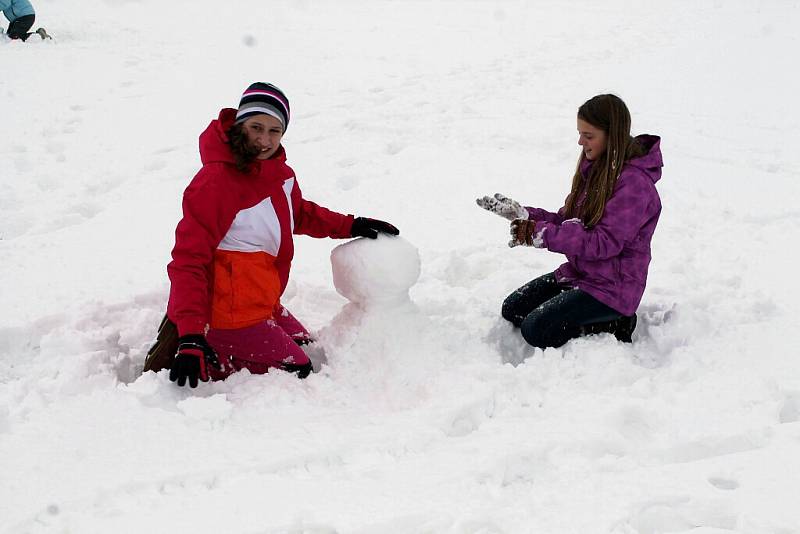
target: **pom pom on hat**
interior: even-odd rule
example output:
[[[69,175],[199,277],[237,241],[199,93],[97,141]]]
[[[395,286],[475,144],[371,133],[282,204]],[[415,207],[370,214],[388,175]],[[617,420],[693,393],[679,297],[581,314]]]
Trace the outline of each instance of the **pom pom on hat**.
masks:
[[[244,92],[241,98],[236,117],[236,123],[238,124],[255,115],[262,114],[266,114],[274,117],[280,121],[285,132],[287,129],[290,117],[290,109],[288,99],[282,91],[272,84],[260,82],[255,82],[248,87]]]

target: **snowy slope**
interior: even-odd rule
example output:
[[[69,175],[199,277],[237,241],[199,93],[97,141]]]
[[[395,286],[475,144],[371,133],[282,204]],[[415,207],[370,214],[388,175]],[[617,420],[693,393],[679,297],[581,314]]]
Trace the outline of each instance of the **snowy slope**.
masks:
[[[800,463],[800,365],[796,346],[800,291],[796,276],[800,183],[797,99],[800,77],[784,59],[799,48],[797,2],[586,2],[238,1],[84,0],[81,4],[36,0],[37,22],[57,38],[51,42],[0,42],[0,476],[0,532],[471,533],[800,533],[796,486]],[[244,87],[253,80],[273,81],[288,93],[294,114],[283,144],[307,197],[335,210],[389,219],[420,252],[423,273],[411,292],[416,309],[360,317],[333,288],[329,255],[338,242],[300,237],[285,304],[321,338],[331,364],[305,382],[278,372],[179,390],[162,374],[139,374],[166,301],[166,271],[183,189],[198,168],[197,137],[222,106],[235,106]],[[606,336],[577,340],[558,350],[531,351],[499,317],[500,302],[514,289],[563,260],[547,251],[507,249],[507,225],[474,205],[475,197],[499,191],[530,205],[558,209],[566,195],[577,155],[575,109],[601,91],[620,94],[632,110],[635,132],[661,134],[666,168],[659,189],[665,207],[653,244],[653,262],[633,345],[623,345]]]

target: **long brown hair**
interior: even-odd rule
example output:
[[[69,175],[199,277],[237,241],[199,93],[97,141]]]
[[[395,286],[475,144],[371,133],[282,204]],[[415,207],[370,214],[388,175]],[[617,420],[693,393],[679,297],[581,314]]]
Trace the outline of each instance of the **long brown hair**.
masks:
[[[259,150],[250,144],[244,131],[243,125],[239,123],[232,126],[227,130],[228,143],[233,153],[236,168],[241,172],[248,172],[252,164],[259,152]]]
[[[579,218],[588,227],[594,226],[602,218],[606,204],[612,195],[624,163],[633,158],[644,155],[645,149],[630,135],[631,125],[631,118],[628,108],[620,98],[612,94],[602,94],[589,99],[578,110],[578,118],[606,132],[606,149],[593,163],[588,175],[585,180],[581,172],[581,165],[587,157],[581,152],[573,179],[570,193],[566,200],[565,211],[568,218]]]

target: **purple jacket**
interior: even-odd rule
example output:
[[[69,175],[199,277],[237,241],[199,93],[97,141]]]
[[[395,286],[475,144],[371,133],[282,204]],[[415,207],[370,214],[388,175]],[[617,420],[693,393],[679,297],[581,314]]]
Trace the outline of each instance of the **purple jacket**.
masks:
[[[537,235],[541,235],[543,248],[565,254],[568,261],[555,271],[557,281],[572,284],[624,315],[632,315],[637,309],[645,288],[649,263],[651,259],[650,243],[661,211],[661,201],[654,185],[661,177],[662,160],[659,136],[641,135],[636,138],[647,149],[647,154],[630,160],[624,165],[612,195],[606,205],[603,216],[593,228],[588,229],[577,219],[564,220],[564,206],[556,213],[537,208],[527,207],[530,219],[537,221],[535,226]],[[586,159],[581,165],[581,172],[585,177],[592,163]]]

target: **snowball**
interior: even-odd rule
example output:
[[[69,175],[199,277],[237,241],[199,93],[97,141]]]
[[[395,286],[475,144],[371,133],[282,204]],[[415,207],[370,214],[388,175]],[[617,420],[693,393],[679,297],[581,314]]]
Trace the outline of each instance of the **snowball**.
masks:
[[[334,285],[338,293],[353,302],[361,305],[384,304],[396,304],[408,300],[408,291],[418,280],[420,273],[420,257],[417,249],[406,240],[398,236],[388,236],[381,233],[377,239],[360,238],[338,246],[331,252],[331,259]]]

